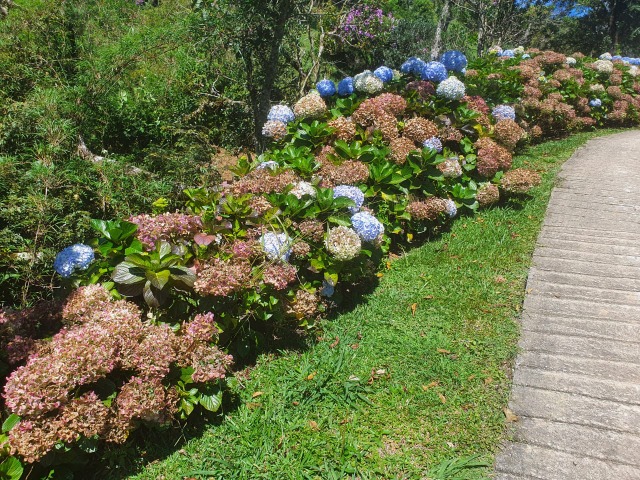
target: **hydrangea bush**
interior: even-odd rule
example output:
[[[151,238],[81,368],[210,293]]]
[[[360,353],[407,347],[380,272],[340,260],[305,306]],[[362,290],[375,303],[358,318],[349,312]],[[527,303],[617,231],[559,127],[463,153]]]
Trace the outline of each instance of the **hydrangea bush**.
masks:
[[[13,315],[0,313],[0,328],[9,334],[3,360],[17,367],[7,378],[3,396],[9,411],[22,417],[10,433],[10,448],[30,463],[44,458],[50,451],[86,440],[121,443],[139,425],[161,425],[189,415],[197,405],[214,411],[219,406],[220,384],[233,360],[224,350],[240,355],[273,325],[310,327],[339,298],[344,286],[372,281],[386,253],[400,245],[419,242],[457,217],[495,204],[507,196],[522,195],[541,180],[537,172],[512,168],[512,154],[524,143],[593,126],[638,125],[640,87],[630,59],[589,59],[575,53],[570,61],[559,53],[495,48],[494,53],[469,65],[462,52],[446,52],[437,63],[410,57],[396,72],[384,66],[339,80],[325,79],[292,106],[274,105],[262,133],[272,141],[271,148],[252,162],[245,158],[236,166],[234,179],[215,186],[187,189],[181,211],[94,222],[97,239],[64,249],[53,266],[64,284],[75,289],[48,333],[34,333]],[[50,342],[41,342],[42,335],[52,335]],[[355,14],[345,25],[360,21]]]

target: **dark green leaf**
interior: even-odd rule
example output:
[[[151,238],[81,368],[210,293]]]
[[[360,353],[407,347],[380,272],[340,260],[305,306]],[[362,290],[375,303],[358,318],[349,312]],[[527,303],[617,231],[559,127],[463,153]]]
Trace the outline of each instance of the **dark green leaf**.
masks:
[[[158,295],[159,291],[154,290],[152,286],[150,281],[147,281],[144,286],[143,291],[143,297],[148,306],[155,307],[159,307],[161,302]]]
[[[189,400],[182,398],[180,404],[180,408],[186,415],[187,416],[191,414],[192,413],[194,409],[194,405]]]
[[[20,420],[19,416],[15,414],[11,414],[3,423],[1,429],[2,427],[2,433],[6,433],[10,431]]]
[[[192,383],[192,375],[195,371],[193,367],[187,367],[185,368],[181,368],[181,374],[180,378],[185,384]]]
[[[200,394],[199,400],[199,404],[208,411],[215,412],[219,409],[222,403],[222,393],[220,393],[209,395]]]
[[[171,247],[170,243],[165,241],[160,241],[158,246],[156,246],[157,249],[160,256],[160,258],[162,258],[170,254],[172,250]]]
[[[170,273],[173,280],[179,282],[188,287],[191,288],[197,278],[195,274],[190,268],[184,267],[175,266],[168,269]]]
[[[160,290],[163,289],[170,279],[171,274],[169,270],[163,270],[155,273],[151,272],[150,271],[147,275],[148,280],[151,282],[152,286]]]
[[[23,467],[21,463],[17,458],[13,457],[9,457],[0,464],[0,475],[3,479],[12,480],[19,480],[22,475],[23,471]]]
[[[145,280],[146,274],[145,270],[131,263],[125,261],[117,265],[114,269],[112,276],[113,281],[120,284],[130,285],[139,283]]]

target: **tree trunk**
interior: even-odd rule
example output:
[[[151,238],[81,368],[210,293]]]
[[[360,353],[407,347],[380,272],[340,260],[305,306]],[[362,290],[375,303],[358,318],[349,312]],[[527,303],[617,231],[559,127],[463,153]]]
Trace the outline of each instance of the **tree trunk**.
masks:
[[[262,152],[266,146],[262,133],[262,127],[266,121],[270,105],[271,97],[279,72],[279,61],[280,49],[286,33],[286,26],[293,12],[293,4],[292,0],[287,0],[280,5],[270,41],[270,47],[267,54],[261,58],[256,58],[257,53],[248,43],[254,39],[246,38],[243,50],[244,61],[247,69],[247,83],[251,104],[254,127],[254,142],[258,152]],[[263,78],[259,79],[255,77],[254,61],[258,62]]]
[[[486,34],[486,27],[484,18],[484,14],[481,4],[476,13],[478,16],[477,23],[478,27],[477,48],[477,56],[482,57],[484,53],[485,48]]]
[[[450,0],[444,0],[443,6],[438,22],[431,50],[431,60],[435,60],[439,57],[442,46],[442,40],[443,30],[445,30],[448,23],[449,12],[450,8]]]
[[[612,47],[611,48],[611,53],[616,55],[617,51],[619,42],[618,41],[618,16],[620,5],[623,2],[620,0],[613,0],[611,4],[611,8],[609,16],[609,26],[608,24],[609,35]]]

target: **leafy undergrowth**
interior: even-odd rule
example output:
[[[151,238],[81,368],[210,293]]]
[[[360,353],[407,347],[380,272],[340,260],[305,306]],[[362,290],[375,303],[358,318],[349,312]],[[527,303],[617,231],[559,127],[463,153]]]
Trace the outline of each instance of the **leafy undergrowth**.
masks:
[[[588,139],[614,132],[610,130],[582,134],[532,147],[514,163],[543,172],[543,183],[526,198],[507,202],[474,217],[462,218],[439,238],[389,262],[377,288],[350,311],[324,322],[317,338],[310,339],[308,349],[261,355],[254,368],[239,372],[229,383],[236,404],[228,407],[218,423],[206,427],[179,448],[173,435],[159,433],[148,439],[147,449],[139,461],[128,459],[130,469],[142,468],[133,479],[213,478],[238,479],[426,478],[439,479],[486,478],[505,425],[503,410],[509,396],[509,372],[517,349],[518,327],[517,320],[531,256],[555,177],[563,161]],[[100,478],[128,475],[114,468],[100,471]]]

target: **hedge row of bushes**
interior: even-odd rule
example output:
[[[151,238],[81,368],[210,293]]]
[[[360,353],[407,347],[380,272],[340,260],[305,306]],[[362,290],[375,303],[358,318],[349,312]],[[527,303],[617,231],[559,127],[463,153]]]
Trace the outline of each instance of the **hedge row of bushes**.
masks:
[[[373,284],[386,254],[425,241],[458,216],[469,215],[511,196],[521,196],[540,181],[537,171],[511,168],[513,152],[527,143],[588,128],[638,125],[640,108],[640,85],[636,79],[637,67],[619,59],[597,59],[518,49],[494,54],[467,68],[463,54],[448,51],[438,63],[411,58],[397,72],[385,67],[334,82],[325,79],[292,107],[274,105],[262,132],[273,140],[271,149],[253,161],[241,158],[230,181],[185,190],[182,210],[91,223],[98,237],[87,244],[76,244],[60,252],[54,265],[62,284],[73,291],[65,301],[16,312],[0,312],[0,326],[6,381],[3,400],[10,416],[6,430],[9,451],[25,462],[49,464],[55,455],[94,451],[101,441],[121,443],[140,425],[161,425],[190,415],[197,406],[215,412],[220,406],[225,376],[233,363],[230,354],[240,358],[260,340],[260,333],[275,328],[309,328],[349,290]]]

